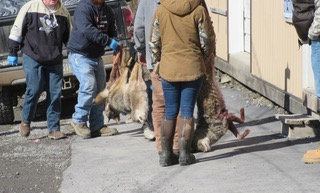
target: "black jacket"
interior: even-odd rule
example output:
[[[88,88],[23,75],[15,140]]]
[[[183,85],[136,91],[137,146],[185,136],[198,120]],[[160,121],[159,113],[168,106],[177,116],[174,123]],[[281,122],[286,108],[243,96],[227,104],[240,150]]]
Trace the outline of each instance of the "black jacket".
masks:
[[[105,52],[104,47],[110,43],[111,39],[117,36],[114,13],[112,9],[105,3],[103,7],[99,8],[93,4],[91,0],[82,0],[77,6],[74,14],[74,18],[73,27],[69,41],[67,47],[67,51],[81,54],[85,56],[94,58],[101,57]]]
[[[49,11],[45,6],[41,0],[33,0],[25,4],[20,10],[16,18],[10,33],[8,41],[9,53],[10,56],[17,56],[17,52],[21,49],[22,52],[32,58],[36,61],[43,65],[53,65],[62,64],[63,57],[62,50],[63,43],[66,44],[68,40],[70,31],[70,14],[64,6],[59,3],[57,9],[53,11]]]
[[[311,25],[313,21],[315,9],[314,0],[293,0],[293,8],[294,8],[292,17],[292,21],[295,28],[297,32],[299,38],[303,41],[307,41],[308,39],[308,32]]]

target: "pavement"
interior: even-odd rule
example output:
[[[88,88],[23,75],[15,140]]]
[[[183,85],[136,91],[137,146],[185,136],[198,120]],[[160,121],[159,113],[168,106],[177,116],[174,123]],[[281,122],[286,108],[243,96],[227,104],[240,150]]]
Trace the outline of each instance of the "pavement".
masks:
[[[188,166],[176,165],[162,168],[159,164],[159,159],[154,142],[147,141],[143,136],[140,123],[125,123],[125,117],[119,125],[111,121],[109,125],[118,129],[119,135],[89,139],[77,138],[73,143],[71,149],[71,165],[63,172],[63,180],[59,190],[63,193],[162,193],[196,193],[200,192],[221,193],[313,193],[320,192],[320,164],[304,164],[301,159],[306,150],[317,148],[319,144],[319,138],[295,139],[291,140],[280,134],[281,128],[280,122],[273,116],[277,113],[275,109],[248,102],[242,91],[229,88],[222,88],[223,93],[228,110],[238,115],[241,107],[245,108],[245,123],[236,126],[241,133],[246,129],[251,129],[250,134],[242,141],[237,140],[230,131],[212,146],[212,151],[205,153],[200,152],[194,154],[198,162]]]

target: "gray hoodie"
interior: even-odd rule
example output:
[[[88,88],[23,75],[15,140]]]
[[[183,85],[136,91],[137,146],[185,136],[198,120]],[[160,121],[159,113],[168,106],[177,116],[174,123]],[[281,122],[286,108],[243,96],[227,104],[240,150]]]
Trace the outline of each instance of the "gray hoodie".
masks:
[[[151,25],[154,13],[160,3],[160,0],[140,0],[134,21],[134,36],[135,48],[138,53],[138,56],[143,55],[147,56],[146,57],[147,68],[149,69],[153,69],[153,67],[151,64],[151,55],[149,51],[149,45],[148,43]]]

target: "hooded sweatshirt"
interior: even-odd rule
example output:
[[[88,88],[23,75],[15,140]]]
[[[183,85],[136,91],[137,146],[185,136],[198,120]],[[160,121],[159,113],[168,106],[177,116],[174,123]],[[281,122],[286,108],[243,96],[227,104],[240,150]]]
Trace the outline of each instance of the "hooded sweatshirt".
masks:
[[[161,0],[153,19],[151,30],[150,42],[149,42],[152,55],[152,64],[154,65],[160,62],[159,69],[160,76],[165,80],[172,82],[187,81],[192,81],[197,79],[204,75],[205,71],[205,62],[208,62],[214,51],[215,40],[215,36],[209,15],[205,8],[200,4],[200,0]]]
[[[138,56],[143,55],[145,55],[146,59],[147,67],[149,69],[153,69],[153,67],[151,64],[151,55],[149,51],[149,47],[148,40],[150,33],[150,31],[152,19],[156,9],[160,3],[160,0],[139,0],[139,5],[136,12],[134,22],[134,34],[135,48],[138,54]]]
[[[308,37],[312,40],[318,40],[320,36],[320,0],[314,0],[314,4],[315,8],[314,18],[312,23],[309,29],[308,33]]]
[[[98,7],[93,4],[92,0],[82,0],[77,6],[74,15],[73,29],[72,30],[70,39],[67,46],[68,51],[86,56],[87,57],[95,58],[100,57],[105,54],[105,46],[110,45],[111,39],[117,36],[114,13],[112,9],[105,3],[102,7]]]
[[[8,42],[9,52],[9,56],[17,56],[17,52],[21,49],[22,53],[27,55],[43,65],[51,65],[62,64],[63,57],[62,50],[63,43],[66,44],[68,40],[71,26],[70,15],[66,8],[62,5],[60,0],[54,10],[49,10],[41,0],[31,0],[22,6],[17,16],[10,33]]]

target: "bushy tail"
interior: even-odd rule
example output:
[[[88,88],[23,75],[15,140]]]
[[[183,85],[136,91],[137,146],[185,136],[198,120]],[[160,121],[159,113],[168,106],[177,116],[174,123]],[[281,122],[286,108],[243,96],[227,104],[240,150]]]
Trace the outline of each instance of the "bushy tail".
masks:
[[[95,103],[98,104],[99,104],[105,101],[107,98],[109,94],[109,90],[107,89],[105,89],[99,93],[95,99]]]

